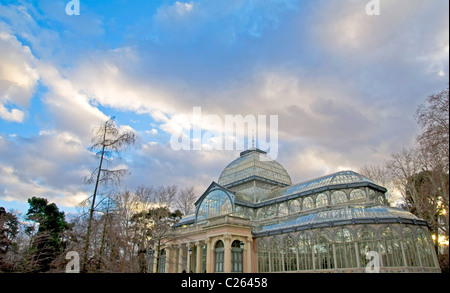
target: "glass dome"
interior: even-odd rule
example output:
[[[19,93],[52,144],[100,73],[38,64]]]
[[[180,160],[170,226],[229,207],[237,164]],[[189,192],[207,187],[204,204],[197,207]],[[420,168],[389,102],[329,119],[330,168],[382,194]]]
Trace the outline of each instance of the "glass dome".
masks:
[[[289,175],[282,165],[270,158],[265,151],[257,149],[251,149],[241,153],[239,158],[230,163],[223,171],[220,176],[218,183],[225,187],[229,187],[235,185],[254,179],[258,179],[280,186],[288,186],[292,184],[291,180]]]

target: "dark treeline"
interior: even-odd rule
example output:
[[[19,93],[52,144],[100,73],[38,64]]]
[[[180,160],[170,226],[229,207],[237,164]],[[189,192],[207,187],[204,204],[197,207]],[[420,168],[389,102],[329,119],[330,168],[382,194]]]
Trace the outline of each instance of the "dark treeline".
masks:
[[[193,212],[193,204],[196,198],[193,187],[180,189],[176,186],[156,187],[151,187],[140,187],[134,191],[124,191],[115,193],[103,198],[102,202],[97,207],[92,220],[90,242],[86,264],[79,264],[87,272],[105,272],[144,273],[148,271],[148,261],[150,248],[157,253],[164,244],[161,239],[167,239],[171,226],[185,215]],[[65,272],[71,259],[66,259],[70,252],[77,252],[82,263],[84,258],[84,248],[89,217],[89,208],[80,205],[78,215],[65,215],[54,203],[50,203],[44,198],[33,197],[28,200],[29,206],[28,212],[24,215],[0,207],[0,272],[20,272],[27,273],[50,272]]]

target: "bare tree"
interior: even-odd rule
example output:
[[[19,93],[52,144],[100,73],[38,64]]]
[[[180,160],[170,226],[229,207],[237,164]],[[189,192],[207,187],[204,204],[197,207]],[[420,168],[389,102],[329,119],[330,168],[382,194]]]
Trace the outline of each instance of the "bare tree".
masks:
[[[95,183],[94,192],[92,196],[91,205],[89,212],[89,215],[84,252],[83,271],[85,271],[87,262],[93,216],[96,209],[96,199],[100,185],[114,184],[118,184],[121,178],[129,172],[125,169],[121,169],[111,170],[104,167],[104,161],[109,159],[116,155],[120,156],[120,152],[126,147],[134,143],[136,138],[134,132],[130,131],[122,131],[114,124],[114,117],[106,121],[102,126],[95,129],[94,132],[93,144],[90,148],[91,151],[96,151],[96,154],[99,158],[99,165],[85,181],[89,184]]]
[[[419,173],[422,169],[421,163],[419,159],[419,151],[415,148],[410,149],[404,149],[398,153],[393,154],[391,160],[386,162],[386,167],[392,179],[394,186],[400,191],[405,203],[407,209],[418,216],[424,219],[424,209],[422,196],[416,188],[418,184],[417,181],[418,179],[415,175]]]
[[[436,250],[439,254],[439,235],[449,236],[449,217],[448,213],[449,203],[449,88],[436,95],[431,95],[423,104],[418,107],[415,117],[422,130],[417,137],[415,146],[410,149],[405,149],[398,153],[392,155],[392,159],[385,164],[395,184],[402,193],[405,202],[406,208],[416,215],[428,221],[433,228],[435,235],[435,244]]]
[[[421,133],[418,135],[417,140],[421,153],[419,158],[422,162],[425,187],[422,192],[426,194],[432,204],[433,217],[430,221],[432,224],[436,233],[435,242],[436,247],[438,248],[439,242],[438,235],[442,232],[448,239],[449,235],[449,136],[449,87],[438,94],[429,96],[425,102],[419,106],[416,112],[415,117],[418,123],[421,127]]]
[[[428,159],[434,168],[442,168],[444,172],[449,173],[449,87],[438,94],[429,96],[425,102],[419,106],[416,112],[415,117],[418,123],[421,127],[421,133],[418,135],[417,140],[423,152],[429,154]]]
[[[180,210],[185,216],[190,214],[193,213],[194,209],[194,204],[197,198],[194,187],[192,185],[191,187],[187,187],[183,189],[180,191],[176,200],[176,205],[175,203],[176,208]]]

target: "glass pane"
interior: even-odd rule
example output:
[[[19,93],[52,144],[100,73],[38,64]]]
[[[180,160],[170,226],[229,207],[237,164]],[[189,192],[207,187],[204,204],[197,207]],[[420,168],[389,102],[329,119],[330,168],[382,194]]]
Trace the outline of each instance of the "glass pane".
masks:
[[[322,193],[323,194],[319,194],[316,198],[316,207],[324,207],[328,205],[328,199],[327,195]]]
[[[356,190],[352,190],[350,194],[350,201],[364,202],[366,199],[366,194],[364,190],[360,189],[354,189]]]
[[[313,209],[314,207],[314,203],[312,199],[313,198],[307,197],[303,199],[303,210]]]
[[[337,204],[344,203],[348,201],[347,196],[345,193],[345,192],[338,190],[340,191],[334,191],[331,195],[331,204]]]
[[[312,254],[311,241],[309,236],[305,233],[301,233],[299,236],[298,242],[299,264],[299,270],[311,270],[313,269],[312,260]]]

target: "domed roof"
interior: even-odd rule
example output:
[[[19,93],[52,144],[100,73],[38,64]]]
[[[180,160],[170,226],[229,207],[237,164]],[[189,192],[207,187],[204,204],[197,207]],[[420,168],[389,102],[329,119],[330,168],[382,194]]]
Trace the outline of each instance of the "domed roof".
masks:
[[[225,187],[231,186],[249,180],[258,179],[275,184],[279,186],[288,186],[292,184],[291,180],[289,175],[282,165],[269,157],[265,151],[254,148],[241,152],[241,153],[239,158],[230,163],[223,171],[220,176],[218,183]]]

